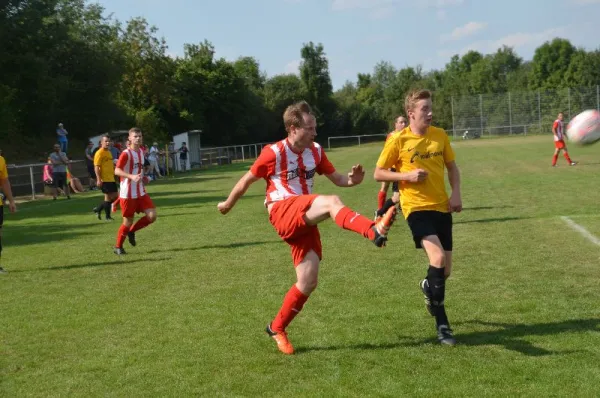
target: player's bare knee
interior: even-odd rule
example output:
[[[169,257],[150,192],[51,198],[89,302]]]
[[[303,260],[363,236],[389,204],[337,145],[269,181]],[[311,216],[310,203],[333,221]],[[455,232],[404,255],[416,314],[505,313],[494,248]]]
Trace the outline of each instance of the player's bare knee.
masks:
[[[149,222],[150,223],[154,223],[156,221],[157,217],[157,213],[155,212],[149,212],[146,216]]]
[[[435,266],[444,267],[446,261],[446,257],[445,254],[443,250],[436,250],[437,248],[432,250],[431,251],[428,255],[431,265]]]
[[[336,195],[330,195],[332,196],[328,196],[328,202],[331,208],[332,207],[333,208],[343,206],[343,203],[340,197]]]

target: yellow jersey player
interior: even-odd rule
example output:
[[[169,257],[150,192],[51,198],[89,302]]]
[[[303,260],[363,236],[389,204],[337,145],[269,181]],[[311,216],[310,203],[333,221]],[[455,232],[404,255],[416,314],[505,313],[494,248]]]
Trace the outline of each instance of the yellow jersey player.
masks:
[[[103,209],[105,213],[105,217],[107,221],[112,221],[111,213],[111,204],[117,199],[118,193],[117,185],[115,179],[115,169],[112,155],[110,149],[110,139],[108,135],[103,135],[101,139],[101,146],[94,156],[94,165],[97,178],[96,186],[99,187],[104,194],[104,199],[102,203],[93,209],[100,221]]]
[[[2,197],[0,201],[0,258],[1,260],[2,246],[2,232],[4,216],[4,204],[6,198],[9,203],[9,209],[12,214],[16,211],[16,206],[12,192],[10,182],[8,178],[8,174],[5,159],[0,155],[0,182],[2,189]],[[0,273],[6,273],[6,271],[2,268],[0,262]]]
[[[428,311],[436,320],[438,340],[442,344],[452,345],[456,343],[444,308],[445,290],[445,281],[451,273],[453,244],[452,235],[452,212],[461,212],[462,206],[459,170],[455,162],[455,156],[447,135],[443,129],[431,126],[432,116],[432,107],[431,92],[427,90],[417,90],[408,94],[405,100],[405,108],[409,121],[409,126],[388,140],[380,156],[375,169],[374,178],[379,181],[400,181],[401,201],[401,208],[411,230],[416,247],[424,249],[429,261],[427,276],[420,284]],[[449,197],[446,192],[444,174],[446,168],[452,192]],[[389,171],[393,166],[397,171]]]

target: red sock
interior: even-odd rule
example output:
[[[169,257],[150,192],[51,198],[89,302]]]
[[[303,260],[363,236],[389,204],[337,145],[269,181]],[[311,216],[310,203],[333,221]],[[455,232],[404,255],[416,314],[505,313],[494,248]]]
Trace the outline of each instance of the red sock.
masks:
[[[150,224],[150,222],[147,216],[144,216],[135,223],[131,229],[130,233],[131,232],[135,232],[143,228],[144,228]]]
[[[302,309],[309,297],[302,293],[294,284],[287,293],[285,297],[281,308],[271,324],[271,329],[276,332],[283,332],[295,317]]]
[[[342,228],[356,232],[362,235],[367,238],[372,239],[374,238],[374,232],[371,228],[374,224],[374,222],[362,215],[354,211],[347,207],[343,207],[337,214],[335,218],[336,224]]]
[[[572,161],[569,156],[567,152],[564,152],[563,155],[570,165],[571,162],[572,164]]]
[[[552,166],[555,166],[557,162],[558,156],[556,153],[554,156],[553,154]]]
[[[130,228],[124,225],[121,225],[118,232],[117,237],[116,247],[121,248],[125,240],[125,239],[130,231]]]
[[[377,209],[381,209],[384,205],[386,200],[386,192],[383,191],[379,191],[378,194],[378,205]]]

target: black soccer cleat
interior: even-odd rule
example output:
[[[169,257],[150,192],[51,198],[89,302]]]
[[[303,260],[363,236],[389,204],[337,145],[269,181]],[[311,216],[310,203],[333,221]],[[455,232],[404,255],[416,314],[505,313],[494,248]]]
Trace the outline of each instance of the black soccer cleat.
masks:
[[[128,236],[128,240],[130,245],[134,247],[136,246],[136,241],[135,232],[129,232],[127,236]]]
[[[452,346],[456,345],[456,340],[453,335],[453,331],[446,325],[441,325],[439,326],[438,327],[438,331],[437,335],[439,343],[443,345],[447,345]]]
[[[1,266],[0,269],[0,274],[2,274],[7,273],[6,269],[5,271]]]
[[[124,255],[126,254],[125,250],[122,247],[118,248],[120,247],[115,247],[113,251],[115,255],[116,254],[119,255]]]
[[[432,308],[431,299],[431,293],[429,287],[429,283],[427,279],[425,279],[421,281],[419,285],[422,291],[424,296],[424,301],[428,312],[431,316],[435,316]]]
[[[101,210],[99,209],[97,208],[99,207],[95,207],[94,206],[93,211],[97,216],[98,220],[102,220],[101,214]]]

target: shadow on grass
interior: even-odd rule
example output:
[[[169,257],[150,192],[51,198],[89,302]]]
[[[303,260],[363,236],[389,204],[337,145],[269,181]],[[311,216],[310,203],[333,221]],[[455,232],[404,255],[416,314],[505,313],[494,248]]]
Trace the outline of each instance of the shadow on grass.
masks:
[[[499,206],[481,206],[467,207],[463,207],[463,210],[468,210],[472,211],[477,210],[488,210],[497,209],[508,208],[512,208],[515,206],[501,205]]]
[[[524,355],[534,356],[563,355],[582,351],[577,350],[552,351],[534,345],[523,339],[532,336],[548,336],[591,331],[600,332],[600,318],[598,319],[585,319],[567,320],[558,322],[531,324],[515,324],[487,322],[476,320],[459,323],[455,325],[472,324],[495,328],[494,330],[473,332],[464,334],[454,333],[459,345],[464,346],[487,346],[492,345],[501,346],[508,350],[518,352]],[[296,353],[315,351],[326,351],[347,349],[354,350],[372,350],[391,349],[403,347],[418,347],[429,344],[438,344],[435,338],[417,340],[404,336],[399,337],[406,342],[382,344],[372,344],[368,343],[351,345],[318,347],[297,347]]]
[[[77,264],[73,264],[62,266],[48,267],[25,270],[9,270],[10,273],[48,271],[58,271],[87,268],[116,265],[124,266],[135,263],[146,263],[169,260],[166,258],[157,258],[153,259],[141,258],[136,258],[128,259],[126,255],[119,257],[114,254],[109,254],[115,257],[113,260],[109,261],[89,262]]]
[[[591,319],[584,319],[568,320],[556,322],[532,324],[517,324],[488,322],[476,320],[457,323],[457,325],[465,324],[471,324],[495,328],[494,330],[473,332],[464,334],[454,334],[459,344],[465,346],[482,346],[491,345],[502,346],[508,350],[518,352],[524,355],[531,356],[561,355],[577,352],[577,350],[554,351],[535,346],[530,342],[522,339],[531,336],[545,336],[560,335],[566,333],[574,333],[588,331],[593,331],[600,332],[600,319]],[[434,338],[425,340],[417,341],[405,344],[405,346],[419,346],[425,344],[435,342]]]
[[[231,249],[242,248],[246,247],[267,244],[280,244],[284,241],[276,240],[278,241],[264,241],[242,242],[236,242],[224,244],[205,245],[183,248],[171,248],[162,250],[156,249],[145,252],[151,254],[154,253],[169,252],[192,251],[196,251],[206,249]]]
[[[479,223],[500,222],[514,221],[528,219],[532,217],[498,217],[496,218],[488,218],[482,219],[454,221],[453,223],[456,224],[462,224]]]

